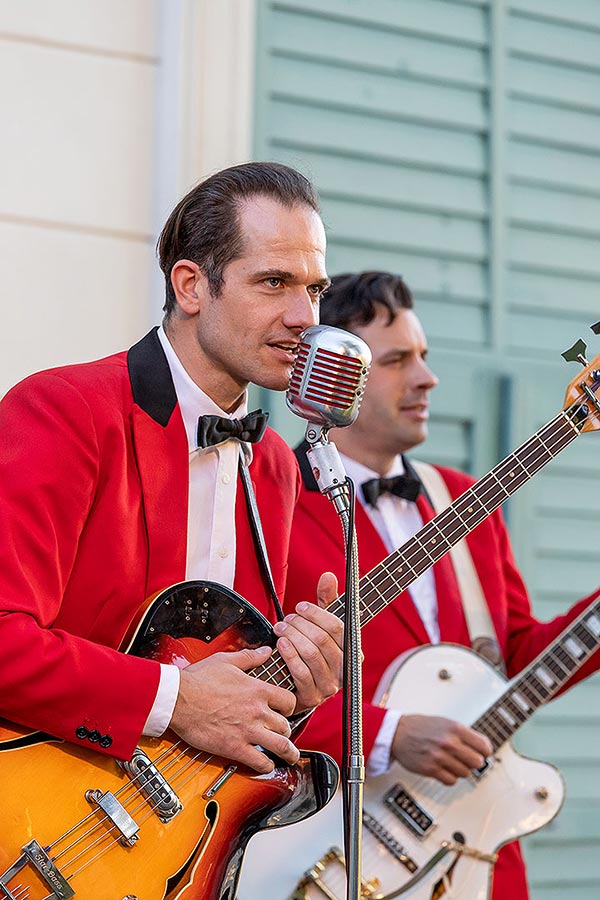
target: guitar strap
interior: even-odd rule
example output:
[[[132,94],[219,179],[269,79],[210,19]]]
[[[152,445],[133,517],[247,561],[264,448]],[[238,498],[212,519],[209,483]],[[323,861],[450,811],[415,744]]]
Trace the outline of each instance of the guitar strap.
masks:
[[[255,545],[264,580],[268,588],[275,610],[277,617],[280,621],[285,617],[276,591],[269,560],[255,495],[243,447],[240,444],[239,469],[247,505],[249,517]]]
[[[504,663],[491,617],[467,542],[463,539],[450,549],[450,553],[458,584],[472,649],[497,668],[503,671]],[[436,514],[451,504],[452,500],[445,482],[437,469],[426,463],[411,460],[411,464],[415,470],[427,493]]]

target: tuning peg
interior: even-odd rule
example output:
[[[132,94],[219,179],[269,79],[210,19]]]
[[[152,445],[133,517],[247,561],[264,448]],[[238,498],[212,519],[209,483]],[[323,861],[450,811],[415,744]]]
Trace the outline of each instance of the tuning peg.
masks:
[[[600,334],[600,322],[596,322],[596,323],[590,326],[591,330],[597,335]]]
[[[573,346],[561,354],[566,361],[579,361],[584,367],[587,366],[588,362],[585,355],[587,351],[587,347],[585,343],[582,339],[578,339],[573,345]],[[600,323],[598,323],[599,329],[600,327]]]

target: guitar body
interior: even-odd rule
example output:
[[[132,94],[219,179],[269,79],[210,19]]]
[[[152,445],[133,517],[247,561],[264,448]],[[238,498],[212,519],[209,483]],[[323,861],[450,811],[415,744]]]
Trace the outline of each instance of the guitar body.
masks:
[[[139,746],[144,773],[128,772],[114,759],[5,723],[0,729],[0,781],[5,786],[0,824],[0,897],[36,899],[72,896],[95,900],[233,900],[244,848],[250,837],[260,829],[295,822],[321,808],[331,798],[337,785],[337,767],[325,754],[303,754],[296,766],[279,765],[269,776],[258,775],[226,760],[193,750],[171,733],[160,739],[143,739]],[[195,662],[215,652],[275,643],[270,624],[238,594],[208,582],[183,582],[156,596],[131,636],[128,652],[180,665]]]
[[[490,894],[493,854],[504,844],[543,827],[558,813],[564,798],[564,782],[556,767],[522,757],[506,742],[480,777],[460,780],[454,787],[445,787],[433,779],[415,775],[396,763],[382,776],[366,779],[363,808],[373,828],[362,826],[362,877],[366,884],[364,896],[376,898],[404,897],[419,900],[447,897],[486,900]],[[334,801],[308,823],[301,823],[279,833],[257,835],[249,845],[240,880],[239,900],[257,900],[268,895],[272,900],[346,898],[345,873],[335,848],[343,848],[341,799],[338,792]],[[474,722],[506,690],[506,680],[482,658],[466,648],[450,645],[422,647],[406,655],[380,686],[376,702],[403,712],[445,716],[467,724]],[[411,813],[421,826],[405,824],[404,815],[414,823]],[[329,894],[318,887],[319,878]],[[445,842],[453,848],[444,853]],[[462,844],[466,852],[456,852]]]

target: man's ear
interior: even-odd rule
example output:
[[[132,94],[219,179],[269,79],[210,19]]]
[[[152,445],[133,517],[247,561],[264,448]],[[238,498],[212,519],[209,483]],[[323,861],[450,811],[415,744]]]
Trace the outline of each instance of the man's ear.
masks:
[[[209,292],[207,279],[197,263],[185,259],[177,261],[171,270],[171,283],[179,306],[182,312],[188,315],[194,315],[199,312],[202,302]]]

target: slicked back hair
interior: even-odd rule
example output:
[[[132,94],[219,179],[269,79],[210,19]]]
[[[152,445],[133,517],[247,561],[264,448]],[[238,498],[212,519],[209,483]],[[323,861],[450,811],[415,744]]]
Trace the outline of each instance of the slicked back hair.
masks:
[[[342,274],[333,276],[331,284],[321,299],[320,308],[320,323],[326,324],[352,331],[352,326],[368,325],[375,317],[379,307],[383,307],[388,313],[388,326],[395,319],[400,309],[413,309],[413,298],[410,290],[401,276],[382,271],[367,271],[353,274]]]
[[[226,264],[242,255],[244,238],[240,225],[239,208],[243,201],[255,196],[272,198],[288,208],[298,205],[308,206],[320,215],[318,195],[310,181],[295,169],[273,162],[251,162],[219,171],[194,187],[176,206],[166,222],[158,239],[157,248],[160,265],[165,277],[166,295],[164,309],[168,318],[177,303],[171,281],[171,271],[177,260],[188,259],[198,264],[208,280],[209,288],[213,296],[218,296],[222,288]]]

